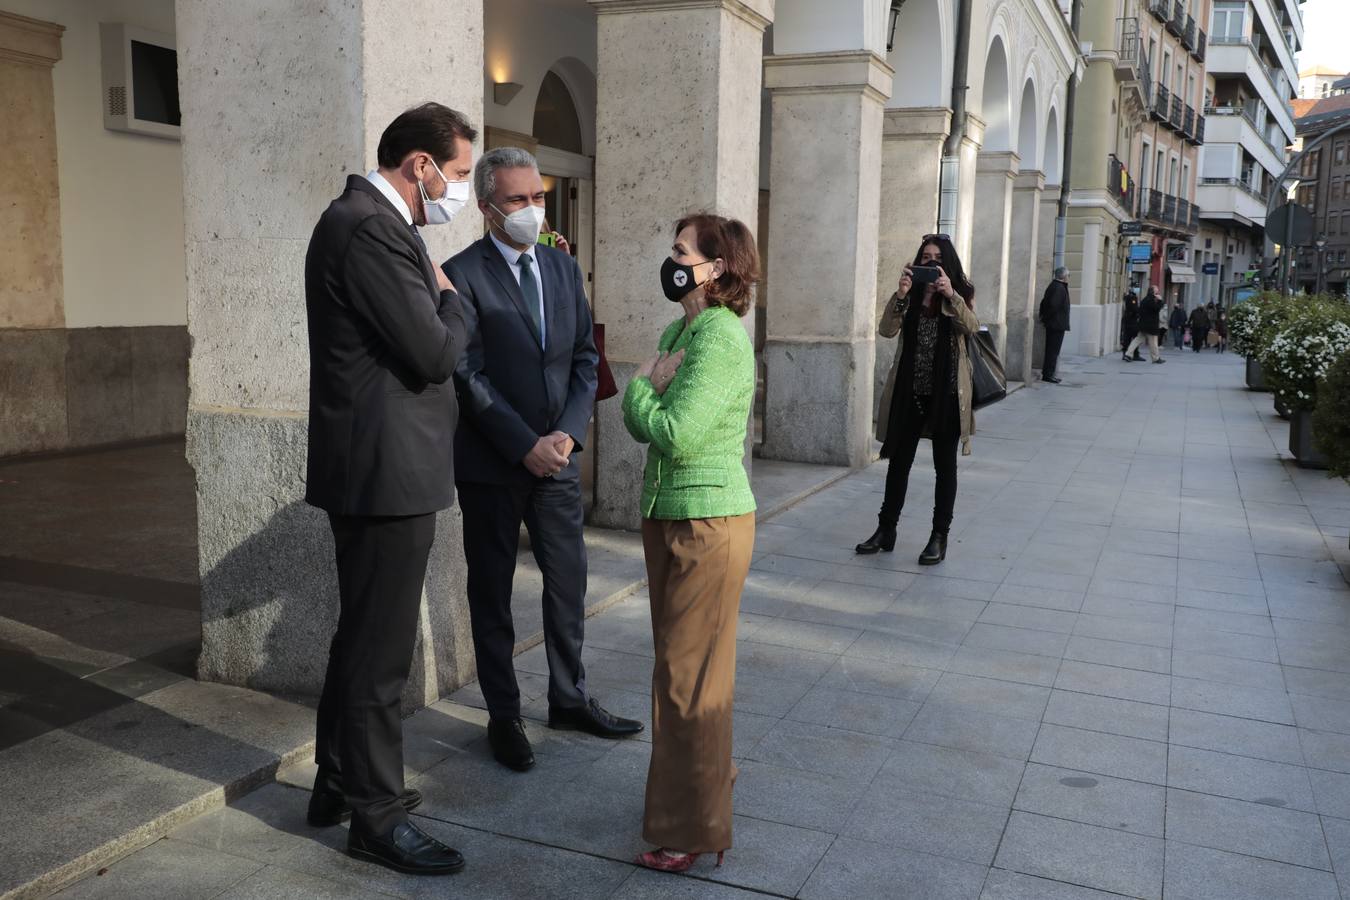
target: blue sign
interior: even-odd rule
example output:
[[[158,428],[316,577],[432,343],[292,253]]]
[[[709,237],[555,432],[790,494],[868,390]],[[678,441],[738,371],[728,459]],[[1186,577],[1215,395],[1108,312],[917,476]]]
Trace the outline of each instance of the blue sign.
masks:
[[[1129,263],[1147,263],[1151,262],[1152,256],[1152,249],[1150,244],[1144,243],[1130,244],[1129,251]]]
[[[1209,275],[1214,275],[1219,273],[1219,267],[1218,263],[1212,262],[1202,264],[1202,274]]]

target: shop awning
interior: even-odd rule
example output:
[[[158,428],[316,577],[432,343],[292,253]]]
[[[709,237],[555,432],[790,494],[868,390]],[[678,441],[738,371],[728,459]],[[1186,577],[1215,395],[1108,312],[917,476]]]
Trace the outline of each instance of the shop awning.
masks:
[[[1171,275],[1171,282],[1180,284],[1196,282],[1196,274],[1192,267],[1188,265],[1177,263],[1169,263],[1168,268]]]

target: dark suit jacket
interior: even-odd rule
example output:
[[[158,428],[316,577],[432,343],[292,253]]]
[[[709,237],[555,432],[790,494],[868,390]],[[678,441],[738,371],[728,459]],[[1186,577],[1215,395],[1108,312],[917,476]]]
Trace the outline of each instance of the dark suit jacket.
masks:
[[[495,484],[527,482],[533,478],[522,462],[540,436],[559,430],[571,436],[580,451],[595,402],[598,360],[591,317],[579,266],[567,253],[539,244],[535,252],[544,296],[546,346],[542,348],[519,285],[505,260],[488,235],[442,265],[462,298],[469,343],[453,375],[464,415],[455,437],[456,477],[458,481]],[[574,460],[557,478],[579,478],[579,471]]]
[[[304,268],[311,368],[306,502],[330,512],[345,515],[417,515],[453,505],[453,459],[451,450],[458,413],[456,394],[447,385],[467,340],[460,299],[437,288],[435,267],[396,207],[362,176],[349,176],[345,190],[322,215],[311,238]]]
[[[1045,290],[1040,306],[1039,318],[1048,330],[1056,330],[1066,332],[1070,330],[1070,302],[1067,284],[1057,279],[1053,279]]]

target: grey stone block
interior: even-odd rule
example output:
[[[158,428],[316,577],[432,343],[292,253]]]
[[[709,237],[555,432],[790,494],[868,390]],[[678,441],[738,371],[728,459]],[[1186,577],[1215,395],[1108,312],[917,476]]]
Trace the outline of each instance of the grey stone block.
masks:
[[[1335,879],[1330,873],[1168,840],[1167,844],[1165,875],[1168,896],[1196,900],[1264,900],[1275,897],[1296,897],[1302,900],[1335,900],[1340,896]]]
[[[1060,690],[1053,690],[1043,720],[1049,723],[1155,741],[1166,742],[1168,730],[1168,709],[1162,706]]]
[[[863,897],[922,897],[934,900],[965,900],[977,896],[986,873],[986,867],[914,851],[841,837],[835,841],[798,896],[807,900],[852,900]]]
[[[872,785],[842,830],[841,836],[955,858],[986,866],[992,861],[1007,819],[1007,809],[920,792],[896,782],[880,781]]]
[[[1163,841],[1155,838],[1015,811],[1011,815],[995,864],[998,868],[1151,900],[1161,900],[1163,884]]]
[[[148,326],[131,329],[132,353],[133,430],[138,437],[152,437],[166,435],[180,435],[185,432],[188,397],[188,365],[190,341],[186,326]]]
[[[1165,789],[1159,786],[1032,763],[1028,765],[1014,804],[1015,809],[1047,816],[1159,837],[1163,837]]]
[[[1011,805],[1024,769],[1022,761],[998,755],[906,741],[902,741],[877,777],[877,783],[895,782],[923,792],[1005,808]]]
[[[875,343],[870,337],[862,340],[818,342],[766,340],[763,351],[766,391],[762,455],[769,459],[854,467],[869,463],[873,440],[872,379]]]
[[[737,815],[733,823],[734,846],[728,855],[726,866],[706,870],[704,876],[711,881],[759,891],[787,896],[794,896],[815,869],[835,838],[832,834],[775,823]]]
[[[736,780],[734,803],[739,814],[753,818],[829,833],[838,833],[868,788],[869,777],[837,777],[797,768],[786,768],[752,760],[739,762],[739,774]],[[638,787],[641,791],[646,775],[645,766]]]
[[[970,750],[1025,760],[1030,752],[1036,739],[1037,722],[980,712],[962,706],[928,702],[919,712],[904,736],[905,740],[965,750]]]
[[[750,755],[751,759],[777,766],[810,771],[843,778],[871,778],[895,749],[895,740],[799,722],[782,720],[760,740]]]
[[[1274,691],[1211,681],[1174,677],[1171,700],[1173,706],[1288,725],[1295,724],[1289,695],[1282,691]]]
[[[81,328],[67,330],[68,346],[66,360],[67,402],[71,446],[87,446],[128,440],[137,436],[134,428],[133,339],[129,328]]]
[[[821,686],[921,701],[927,696],[943,673],[938,669],[909,666],[880,659],[866,659],[841,656],[819,682]]]
[[[1045,723],[1041,728],[1030,756],[1030,761],[1058,767],[1160,785],[1165,784],[1167,745],[1136,738],[1092,732]]]
[[[1195,651],[1217,655],[1231,656],[1271,663],[1281,662],[1275,639],[1269,636],[1220,632],[1212,630],[1178,626],[1174,636],[1174,645],[1178,650]]]
[[[609,895],[608,900],[760,900],[764,895],[760,892],[743,890],[732,886],[715,884],[696,878],[680,878],[644,869],[637,869],[614,893]]]
[[[990,871],[979,900],[1110,900],[1119,896],[1079,886],[995,868]]]
[[[1323,732],[1307,729],[1299,729],[1298,731],[1306,763],[1311,767],[1346,773],[1350,773],[1350,735],[1344,735],[1332,732]]]
[[[635,442],[624,425],[621,405],[617,396],[613,401],[597,404],[594,418],[596,470],[604,475],[597,483],[595,504],[592,510],[592,521],[599,526],[635,531],[641,527],[640,500],[646,456],[646,446]],[[610,366],[621,397],[624,389],[640,365],[611,359]]]
[[[1176,650],[1173,655],[1173,674],[1182,677],[1203,679],[1280,692],[1284,687],[1283,676],[1279,665],[1253,660]]]
[[[0,457],[17,454],[62,449],[69,446],[67,406],[66,333],[65,329],[0,329],[0,395],[7,399],[0,409]]]
[[[995,601],[990,603],[986,609],[980,614],[979,621],[983,623],[1067,634],[1071,634],[1077,622],[1078,613],[1069,611],[1041,608]]]
[[[1304,764],[1296,728],[1289,726],[1181,709],[1171,709],[1169,739],[1172,744],[1219,751],[1297,765]]]
[[[1079,636],[1075,635],[1068,643],[1063,654],[1065,659],[1164,674],[1169,674],[1171,663],[1171,650],[1164,647]]]
[[[1350,819],[1350,774],[1309,769],[1307,773],[1311,780],[1313,793],[1316,799],[1316,811],[1323,815],[1346,819]]]
[[[1350,734],[1350,701],[1323,697],[1315,697],[1295,694],[1290,696],[1297,724],[1304,728]]]
[[[1064,660],[1055,681],[1055,688],[1162,705],[1168,704],[1170,693],[1170,679],[1168,675],[1069,660]]]
[[[1052,686],[1061,663],[1059,659],[1025,653],[995,650],[977,647],[963,646],[957,652],[947,667],[951,671],[963,674],[1048,687]]]
[[[808,651],[838,655],[844,652],[861,634],[861,630],[786,618],[779,618],[763,622],[753,635],[748,635],[746,639],[755,642]]]
[[[1046,656],[1057,659],[1062,657],[1069,638],[1068,634],[1060,634],[1024,628],[976,622],[970,629],[962,643],[967,646]]]
[[[1017,718],[1040,720],[1051,692],[1049,688],[1001,680],[971,676],[947,671],[929,695],[929,702],[957,705],[982,712]]]
[[[260,862],[170,839],[163,839],[107,868],[107,874],[92,874],[63,891],[59,896],[71,898],[116,898],[135,897],[147,900],[175,900],[191,895],[215,896],[262,868]]]
[[[1264,804],[1270,806],[1314,812],[1318,811],[1308,777],[1317,773],[1299,766],[1180,746],[1172,746],[1168,758],[1168,786],[1176,788]]]
[[[353,884],[347,884],[274,866],[266,866],[217,896],[218,900],[272,900],[279,897],[304,897],[313,900],[359,900],[370,895],[367,888]]]
[[[787,714],[787,719],[856,732],[897,738],[902,735],[921,706],[920,702],[851,691],[841,690],[816,684]]]
[[[1166,823],[1168,839],[1172,840],[1330,871],[1331,863],[1319,820],[1315,814],[1168,788]]]

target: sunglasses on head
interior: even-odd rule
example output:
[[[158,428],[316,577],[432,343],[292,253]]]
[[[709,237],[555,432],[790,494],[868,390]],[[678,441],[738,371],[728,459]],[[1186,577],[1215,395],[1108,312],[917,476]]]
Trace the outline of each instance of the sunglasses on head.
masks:
[[[927,242],[931,240],[942,240],[951,241],[951,235],[943,233],[935,233],[933,234],[927,234],[922,237],[923,242]]]

